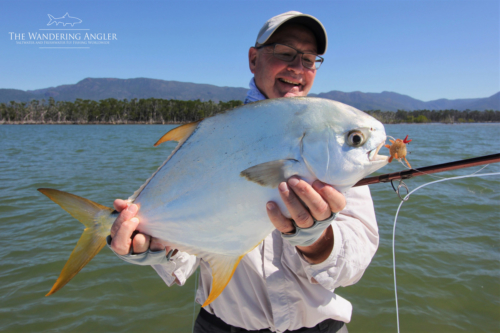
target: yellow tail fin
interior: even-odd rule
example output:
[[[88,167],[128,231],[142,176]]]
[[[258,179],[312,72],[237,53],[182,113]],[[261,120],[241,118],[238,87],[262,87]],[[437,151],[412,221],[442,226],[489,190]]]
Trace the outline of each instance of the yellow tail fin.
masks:
[[[38,190],[60,206],[75,218],[85,225],[84,231],[61,272],[59,277],[54,284],[52,288],[46,296],[53,294],[65,285],[103,248],[106,243],[106,238],[109,234],[110,228],[114,218],[111,214],[114,210],[101,205],[84,198],[68,193],[53,189],[40,188]]]

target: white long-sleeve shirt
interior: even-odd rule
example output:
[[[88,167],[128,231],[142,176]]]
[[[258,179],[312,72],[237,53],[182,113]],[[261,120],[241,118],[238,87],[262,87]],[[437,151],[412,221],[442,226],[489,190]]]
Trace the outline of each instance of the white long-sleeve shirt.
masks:
[[[249,330],[268,329],[279,332],[314,326],[327,319],[334,319],[348,323],[351,319],[352,307],[351,303],[334,293],[335,288],[354,284],[359,280],[368,266],[378,247],[379,237],[373,204],[368,186],[349,189],[345,194],[347,205],[332,223],[334,238],[334,247],[328,258],[320,264],[309,264],[293,246],[283,240],[279,231],[275,230],[241,260],[232,278],[220,296],[204,309],[231,325]],[[168,263],[152,266],[169,287],[175,283],[183,285],[192,273],[200,266],[200,281],[195,300],[202,305],[210,293],[212,279],[210,266],[206,262],[184,252],[178,252]]]

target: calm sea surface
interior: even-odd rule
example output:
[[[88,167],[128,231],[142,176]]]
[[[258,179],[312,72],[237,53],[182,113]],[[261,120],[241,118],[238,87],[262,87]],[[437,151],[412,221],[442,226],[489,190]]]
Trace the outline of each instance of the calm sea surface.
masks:
[[[155,149],[152,144],[173,126],[167,125],[78,126],[74,125],[2,125],[0,133],[0,332],[135,332],[140,331],[191,332],[195,281],[193,276],[184,287],[167,287],[151,268],[131,265],[117,259],[106,247],[64,289],[49,297],[44,297],[51,287],[80,236],[84,227],[35,189],[42,187],[55,188],[79,195],[110,207],[115,198],[127,198],[149,177],[166,158],[175,145],[169,142]],[[403,206],[398,221],[396,241],[396,254],[401,332],[500,332],[500,176],[449,181],[429,186],[418,191]],[[352,321],[348,326],[350,332],[396,332],[396,318],[392,270],[392,226],[399,201],[389,184],[371,185],[381,237],[379,250],[360,282],[353,286],[336,289],[337,293],[350,300],[354,308]],[[473,124],[469,125],[387,125],[387,134],[400,139],[409,134],[413,141],[410,145],[411,154],[408,158],[414,168],[499,152],[500,124]],[[406,182],[411,189],[436,179],[425,175]],[[436,175],[444,177],[467,174],[477,171],[478,167]],[[380,171],[384,173],[401,170],[402,166],[394,162]],[[500,172],[499,164],[487,167],[483,172]]]

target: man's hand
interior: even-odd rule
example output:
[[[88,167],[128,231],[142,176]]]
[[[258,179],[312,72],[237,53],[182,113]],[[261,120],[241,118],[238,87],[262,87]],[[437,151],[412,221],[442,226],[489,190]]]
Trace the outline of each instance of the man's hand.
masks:
[[[318,221],[324,220],[330,217],[332,213],[336,213],[341,211],[345,207],[346,203],[344,196],[329,185],[316,180],[312,186],[303,180],[296,177],[292,177],[286,182],[282,182],[278,187],[282,199],[290,213],[292,218],[300,228],[308,228],[312,226],[314,222],[313,217]],[[329,226],[315,243],[309,246],[297,246],[297,248],[309,262],[315,264],[323,262],[330,255],[334,244],[332,227]],[[293,233],[295,228],[291,220],[283,215],[277,205],[273,202],[268,202],[266,206],[268,215],[274,226],[282,233]]]
[[[133,235],[136,230],[140,220],[134,216],[138,213],[138,206],[134,204],[129,204],[127,201],[116,199],[113,205],[116,211],[120,212],[120,214],[112,225],[110,233],[112,238],[111,247],[116,254],[123,255],[128,254],[132,245],[134,255],[148,251],[149,248],[154,251],[161,250],[165,248],[158,239],[141,233],[136,233]]]

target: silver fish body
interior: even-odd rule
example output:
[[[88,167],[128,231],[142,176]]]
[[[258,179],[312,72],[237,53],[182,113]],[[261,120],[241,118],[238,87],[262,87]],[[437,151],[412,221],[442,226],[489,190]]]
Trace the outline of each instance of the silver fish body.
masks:
[[[202,121],[187,140],[131,199],[141,207],[137,217],[141,220],[138,230],[164,240],[165,244],[202,257],[212,254],[234,257],[239,257],[250,251],[266,237],[274,228],[267,215],[265,206],[268,201],[276,201],[284,213],[288,214],[276,187],[279,181],[269,180],[267,184],[260,184],[243,176],[242,172],[255,166],[280,161],[277,180],[284,180],[295,174],[311,183],[317,179],[332,185],[341,191],[345,191],[362,178],[388,163],[387,158],[376,154],[386,138],[383,125],[372,117],[356,109],[341,103],[319,98],[282,98],[253,103]],[[366,142],[358,147],[350,146],[346,141],[353,130],[366,134]]]

